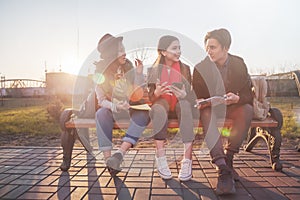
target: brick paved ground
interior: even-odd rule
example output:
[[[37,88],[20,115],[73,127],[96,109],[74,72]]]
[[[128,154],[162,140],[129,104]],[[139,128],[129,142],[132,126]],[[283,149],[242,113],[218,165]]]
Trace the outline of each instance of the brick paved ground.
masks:
[[[61,148],[51,147],[47,148],[29,147],[0,147],[0,199],[114,199],[154,199],[189,199],[236,199],[240,200],[247,199],[300,199],[300,153],[293,149],[283,148],[281,152],[284,167],[283,172],[274,172],[270,167],[266,149],[260,149],[256,148],[252,153],[242,151],[235,157],[234,165],[241,177],[240,181],[236,183],[237,193],[234,195],[219,197],[213,192],[216,185],[216,175],[214,167],[210,162],[209,156],[205,150],[195,150],[193,156],[193,180],[186,182],[180,182],[177,177],[180,167],[180,163],[182,152],[170,149],[167,152],[171,169],[174,176],[172,180],[164,181],[160,178],[154,169],[154,149],[133,149],[126,156],[123,166],[123,172],[119,173],[117,178],[111,178],[104,165],[100,159],[94,159],[81,148],[76,148],[73,152],[72,166],[68,172],[61,172],[59,168],[62,157],[62,152]]]

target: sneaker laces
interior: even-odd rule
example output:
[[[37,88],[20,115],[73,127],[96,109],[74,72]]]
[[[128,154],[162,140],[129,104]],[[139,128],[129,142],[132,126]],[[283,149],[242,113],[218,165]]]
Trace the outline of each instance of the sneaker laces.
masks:
[[[158,157],[157,160],[157,167],[159,171],[166,173],[168,173],[170,170],[168,166],[167,160],[165,156],[163,157]]]
[[[190,174],[191,162],[191,160],[187,159],[183,159],[181,162],[181,167],[180,174],[182,174],[186,175]]]

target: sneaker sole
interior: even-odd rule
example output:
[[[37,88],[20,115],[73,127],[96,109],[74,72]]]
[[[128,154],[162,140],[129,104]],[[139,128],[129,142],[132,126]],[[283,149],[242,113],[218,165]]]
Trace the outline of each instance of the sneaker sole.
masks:
[[[237,177],[233,177],[234,181],[240,181],[240,177],[239,176]]]
[[[178,179],[181,181],[188,181],[192,179],[192,175],[191,175],[187,177],[180,177],[182,178],[178,177]]]
[[[217,195],[226,195],[235,194],[236,193],[236,189],[234,185],[231,190],[232,191],[225,192],[220,190],[216,188],[216,190],[215,190]]]
[[[219,195],[226,195],[235,194],[236,193],[236,189],[234,188],[232,188],[232,190],[228,192],[224,192],[216,189],[216,194]]]
[[[109,167],[107,167],[109,172],[112,177],[116,176],[120,171],[121,173],[121,170],[117,170]]]
[[[111,160],[108,160],[106,164],[109,172],[111,175],[111,176],[115,176],[120,172],[122,171],[122,168],[118,168],[114,166],[115,162]]]
[[[169,176],[162,174],[158,171],[157,171],[160,177],[163,179],[167,180],[172,179],[172,175],[170,176]]]

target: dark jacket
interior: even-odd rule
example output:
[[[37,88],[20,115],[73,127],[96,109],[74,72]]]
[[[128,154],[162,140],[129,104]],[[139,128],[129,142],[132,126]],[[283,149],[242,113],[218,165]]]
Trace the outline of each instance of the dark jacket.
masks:
[[[157,67],[152,67],[149,69],[148,76],[148,81],[149,99],[153,104],[158,98],[155,97],[154,92],[156,88],[156,83],[157,79],[161,80],[160,79],[162,71],[162,65],[158,65]],[[190,67],[187,65],[181,62],[180,63],[180,69],[182,76],[183,76],[182,81],[185,86],[185,87],[187,94],[185,98],[185,99],[190,100],[191,98],[191,76]]]
[[[205,59],[195,66],[193,74],[193,78],[192,85],[194,91],[198,99],[203,98],[208,98],[217,95],[224,95],[226,93],[231,92],[238,95],[240,98],[238,104],[248,104],[253,105],[253,97],[251,88],[252,86],[251,79],[248,73],[246,65],[242,58],[229,54],[228,62],[227,66],[228,68],[227,77],[228,81],[227,86],[223,94],[221,92],[220,87],[224,87],[222,79],[220,74],[215,64],[207,56]]]

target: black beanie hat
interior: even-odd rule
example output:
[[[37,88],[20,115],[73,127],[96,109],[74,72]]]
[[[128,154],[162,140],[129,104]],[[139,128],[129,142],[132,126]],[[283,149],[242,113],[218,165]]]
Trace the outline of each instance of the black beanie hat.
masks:
[[[100,53],[102,55],[100,55],[102,59],[113,59],[117,58],[118,51],[119,45],[122,42],[123,38],[124,37],[115,37],[108,33],[107,33],[99,40],[98,44],[97,49]]]
[[[173,36],[169,35],[164,35],[166,36],[162,36],[159,41],[158,46],[158,51],[165,51],[170,45],[173,41],[179,40],[179,39]]]

